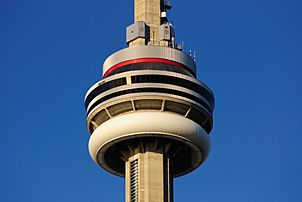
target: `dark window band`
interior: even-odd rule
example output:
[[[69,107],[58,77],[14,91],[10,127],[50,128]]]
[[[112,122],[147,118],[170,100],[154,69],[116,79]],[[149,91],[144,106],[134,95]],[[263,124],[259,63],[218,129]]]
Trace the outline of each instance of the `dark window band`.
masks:
[[[212,95],[203,87],[198,84],[195,83],[188,80],[176,77],[163,75],[139,75],[135,76],[132,76],[131,78],[131,82],[134,83],[161,83],[174,85],[183,87],[189,89],[198,93],[206,98],[210,103],[213,108],[214,106],[214,99]]]
[[[183,87],[194,91],[205,97],[209,102],[212,108],[213,106],[214,108],[214,99],[212,95],[203,87],[193,82],[189,81],[188,80],[176,77],[163,75],[139,75],[135,76],[131,76],[131,82],[134,83],[161,83],[174,85]],[[126,79],[127,78],[122,78],[114,80],[113,80],[100,85],[91,92],[87,97],[85,101],[85,107],[87,110],[87,108],[89,104],[95,97],[104,92],[110,89],[127,84]]]
[[[117,97],[123,95],[137,93],[150,92],[163,93],[176,95],[187,98],[191,99],[200,104],[205,108],[207,109],[209,113],[212,113],[212,108],[206,103],[202,100],[190,94],[183,92],[171,89],[159,88],[137,88],[135,89],[130,89],[116,92],[105,96],[96,101],[87,111],[87,114],[89,114],[95,107],[103,102],[112,98]]]
[[[86,110],[89,104],[95,97],[104,92],[110,89],[120,86],[125,85],[127,84],[126,79],[127,78],[121,78],[117,79],[101,84],[91,92],[89,94],[85,100],[85,106]]]

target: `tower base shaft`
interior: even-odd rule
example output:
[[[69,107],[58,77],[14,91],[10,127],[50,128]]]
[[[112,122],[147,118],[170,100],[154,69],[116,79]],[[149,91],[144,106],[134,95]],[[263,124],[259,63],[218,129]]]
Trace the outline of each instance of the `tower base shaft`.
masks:
[[[130,157],[125,166],[126,188],[126,202],[173,202],[173,179],[171,171],[171,164],[169,159],[163,152],[159,151],[144,151],[146,152],[136,154]]]

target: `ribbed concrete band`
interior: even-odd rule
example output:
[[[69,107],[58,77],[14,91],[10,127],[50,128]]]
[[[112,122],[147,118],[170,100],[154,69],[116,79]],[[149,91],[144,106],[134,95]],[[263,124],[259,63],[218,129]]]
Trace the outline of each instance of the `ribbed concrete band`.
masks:
[[[136,47],[131,47],[123,49],[113,54],[107,58],[103,65],[103,76],[109,73],[106,72],[111,70],[109,69],[114,68],[120,64],[126,61],[129,61],[137,59],[148,58],[158,58],[160,59],[172,61],[181,65],[188,68],[188,70],[194,74],[195,76],[196,72],[196,65],[194,61],[190,56],[183,52],[173,48],[156,46],[134,46]]]

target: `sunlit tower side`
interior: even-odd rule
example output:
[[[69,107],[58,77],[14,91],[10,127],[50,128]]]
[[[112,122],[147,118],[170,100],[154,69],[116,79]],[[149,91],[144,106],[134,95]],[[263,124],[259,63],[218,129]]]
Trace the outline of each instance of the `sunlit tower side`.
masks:
[[[209,134],[213,126],[214,95],[206,85],[196,79],[196,69],[195,58],[185,53],[180,45],[175,45],[175,36],[173,26],[168,20],[166,12],[172,8],[170,2],[162,0],[134,0],[135,12],[135,22],[126,28],[126,40],[128,47],[117,52],[108,57],[103,65],[103,79],[90,88],[85,97],[85,105],[87,112],[87,127],[91,135],[89,142],[89,152],[94,161],[104,169],[115,175],[125,177],[126,185],[126,202],[147,202],[151,201],[166,202],[173,202],[173,178],[184,175],[192,171],[202,164],[208,157],[210,146]]]

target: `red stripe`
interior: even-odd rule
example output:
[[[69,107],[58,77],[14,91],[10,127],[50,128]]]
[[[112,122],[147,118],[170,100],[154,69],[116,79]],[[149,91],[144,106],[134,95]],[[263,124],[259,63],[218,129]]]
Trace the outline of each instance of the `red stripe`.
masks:
[[[165,59],[157,58],[137,58],[139,59],[135,59],[122,62],[115,65],[108,69],[105,73],[103,77],[104,79],[107,76],[113,71],[121,67],[132,64],[139,63],[152,63],[150,62],[159,63],[163,63],[175,66],[181,68],[182,68],[188,71],[194,75],[193,71],[184,65],[177,62]]]

